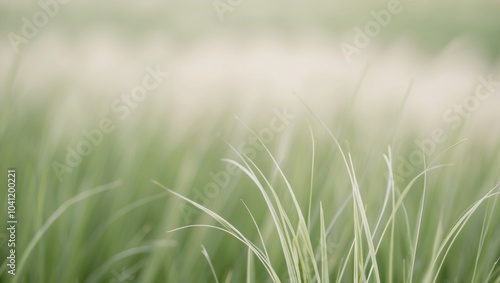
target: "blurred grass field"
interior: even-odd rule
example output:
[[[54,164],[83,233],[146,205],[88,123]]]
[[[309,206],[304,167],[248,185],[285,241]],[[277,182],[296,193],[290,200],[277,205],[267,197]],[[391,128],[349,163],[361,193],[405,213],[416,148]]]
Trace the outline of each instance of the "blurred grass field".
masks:
[[[72,2],[21,52],[15,55],[5,37],[0,43],[2,53],[0,109],[0,183],[6,189],[8,168],[17,170],[17,209],[16,276],[7,273],[8,233],[4,228],[0,234],[0,282],[500,282],[500,209],[498,203],[500,164],[499,89],[460,119],[460,125],[443,120],[443,113],[475,92],[478,76],[500,78],[498,54],[499,46],[498,5],[492,1],[452,4],[448,1],[423,2],[399,17],[353,65],[347,65],[335,49],[352,27],[368,21],[369,11],[385,6],[384,1],[361,6],[320,2],[288,5],[245,2],[220,23],[209,1],[195,8],[193,3],[120,4],[112,0],[104,4]],[[113,101],[140,84],[147,73],[144,66],[159,66],[171,75],[122,119],[113,108]],[[2,4],[2,30],[6,33],[19,27],[19,18],[37,11],[36,4]],[[68,148],[76,150],[83,140],[92,145],[90,153],[58,177],[55,162],[67,164]],[[94,145],[82,132],[98,129],[104,119],[111,119],[114,130],[102,134],[102,141]],[[443,129],[444,141],[422,149],[417,144],[432,137],[435,129]],[[209,224],[243,234],[254,246],[213,227],[180,227]],[[0,219],[7,220],[6,196],[1,199]],[[202,204],[202,210],[180,196]],[[207,209],[228,221],[237,231],[221,220]],[[414,169],[402,173],[405,162]],[[290,113],[290,120],[283,120],[283,112]],[[264,147],[252,131],[265,140]],[[425,156],[420,163],[408,160]]]
[[[168,115],[144,113],[106,137],[73,173],[66,174],[60,183],[50,165],[54,160],[62,160],[66,153],[65,146],[80,139],[63,132],[61,138],[49,133],[54,117],[49,105],[41,109],[15,99],[2,111],[4,134],[2,140],[2,167],[18,169],[19,258],[26,256],[26,262],[15,278],[21,282],[80,282],[90,278],[96,282],[107,282],[122,277],[115,275],[130,271],[130,282],[213,282],[209,268],[201,254],[201,244],[206,246],[221,281],[242,282],[246,275],[246,247],[226,234],[208,229],[198,228],[166,234],[167,230],[194,223],[214,223],[205,215],[196,213],[182,205],[180,200],[151,183],[152,178],[193,199],[192,190],[211,182],[209,173],[224,170],[225,166],[219,159],[234,156],[226,144],[216,134],[222,129],[235,144],[246,139],[250,133],[227,113],[217,117],[207,116],[191,126],[196,129],[182,136],[170,137]],[[425,181],[427,192],[423,213],[413,281],[420,282],[438,245],[466,209],[498,184],[500,161],[496,153],[498,139],[489,146],[470,129],[450,139],[440,150],[466,137],[470,138],[438,159],[438,163],[454,163],[428,174]],[[379,140],[365,140],[351,114],[334,118],[328,123],[339,138],[348,142],[371,225],[375,225],[383,204],[388,173],[382,157],[396,138],[402,139],[401,145],[393,146],[394,156],[406,156],[415,148],[410,141],[419,134],[405,128],[400,137],[379,136]],[[500,252],[500,238],[496,220],[500,217],[495,197],[485,202],[470,219],[452,247],[439,274],[439,282],[470,280],[475,268],[478,282],[483,282],[491,271],[489,283],[499,278],[499,270],[493,265]],[[319,203],[322,202],[327,223],[334,217],[352,192],[348,175],[333,142],[317,122],[311,122],[315,135],[316,150],[311,212],[311,240],[315,248],[319,248]],[[256,186],[246,177],[238,175],[206,206],[225,217],[252,240],[258,242],[256,231],[240,199],[245,201],[261,228],[277,274],[285,278],[286,271],[276,235]],[[408,274],[424,181],[420,177],[405,199],[395,221],[394,238],[385,237],[377,255],[382,281],[387,282],[390,270],[395,281],[402,281]],[[306,120],[315,120],[306,110],[269,146],[276,155],[298,198],[303,211],[307,211],[310,174],[311,145]],[[353,202],[348,202],[327,237],[330,277],[336,278],[343,262],[348,259],[347,271],[341,281],[353,281],[353,258],[348,254],[353,238]],[[56,209],[73,196],[116,180],[122,180],[115,189],[84,200],[67,209],[47,230],[29,255],[24,254],[25,248]],[[261,150],[254,159],[266,176],[271,176],[293,224],[297,221],[290,199],[267,154]],[[257,263],[253,274],[256,282],[267,282],[269,277]],[[391,242],[393,246],[393,267],[388,264]],[[250,124],[256,131],[267,123],[256,122]],[[94,118],[85,123],[89,129],[99,122]],[[409,181],[397,186],[399,193]],[[2,278],[8,278],[3,264]],[[189,212],[187,224],[182,215]],[[381,219],[387,220],[388,212]]]

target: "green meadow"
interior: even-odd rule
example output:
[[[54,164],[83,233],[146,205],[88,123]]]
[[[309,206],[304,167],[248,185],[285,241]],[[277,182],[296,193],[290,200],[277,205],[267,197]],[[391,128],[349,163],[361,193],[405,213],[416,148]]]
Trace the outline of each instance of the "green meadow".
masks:
[[[452,4],[445,0],[411,9],[411,2],[404,2],[403,12],[374,41],[379,51],[363,50],[359,58],[373,54],[374,58],[347,65],[337,43],[333,44],[343,78],[303,62],[325,55],[316,45],[302,46],[298,42],[316,39],[306,36],[311,30],[345,39],[356,25],[363,26],[370,18],[370,10],[386,8],[386,3],[343,6],[345,14],[330,4],[301,5],[255,4],[243,2],[221,20],[207,1],[203,14],[183,3],[141,7],[122,5],[113,18],[104,16],[117,2],[102,4],[69,3],[17,54],[6,36],[1,41],[2,76],[0,98],[0,184],[1,189],[0,282],[446,282],[500,282],[500,155],[498,45],[498,5]],[[20,28],[19,18],[37,11],[37,5],[3,6],[3,34]],[[432,86],[433,79],[446,78],[458,70],[472,73],[470,81],[456,93],[460,75],[446,82],[448,87]],[[391,44],[405,36],[423,53],[409,59]],[[254,50],[246,44],[271,34],[283,45],[274,45],[265,40]],[[296,68],[315,74],[302,81],[286,66],[290,59]],[[276,62],[282,72],[259,77]],[[282,49],[292,52],[274,63],[271,55],[282,54]],[[418,65],[409,72],[394,61]],[[107,43],[105,34],[125,38]],[[262,21],[251,22],[254,15],[262,15]],[[330,56],[317,60],[329,65]],[[300,54],[314,54],[293,62]],[[453,41],[466,33],[465,41]],[[256,73],[240,71],[254,68]]]
[[[270,129],[265,119],[238,120],[227,114],[200,120],[189,126],[200,131],[190,131],[181,136],[170,137],[168,114],[137,113],[136,119],[128,124],[119,124],[70,172],[64,171],[60,182],[52,165],[55,161],[63,163],[68,155],[67,145],[74,148],[84,139],[83,134],[67,130],[56,133],[50,123],[55,113],[48,100],[46,105],[32,105],[12,96],[8,104],[2,104],[2,168],[15,168],[17,176],[17,259],[16,282],[156,282],[226,282],[317,281],[424,282],[498,282],[500,270],[495,265],[500,249],[497,199],[500,161],[496,151],[498,139],[489,146],[469,128],[449,138],[430,156],[418,151],[426,160],[415,167],[414,173],[395,182],[399,157],[407,160],[416,147],[412,142],[419,135],[409,127],[392,134],[390,130],[368,141],[350,112],[326,121],[316,116],[305,103],[282,132],[275,132],[271,141],[262,129]],[[90,129],[99,123],[99,119],[89,118],[82,126]],[[9,276],[3,263],[1,276],[6,280]],[[272,120],[273,112],[269,107],[268,120]],[[71,128],[71,121],[63,121],[66,127]],[[208,259],[202,255],[202,245],[206,251]],[[268,140],[259,140],[259,132]],[[1,217],[7,218],[5,206]],[[6,171],[1,180],[6,184]]]

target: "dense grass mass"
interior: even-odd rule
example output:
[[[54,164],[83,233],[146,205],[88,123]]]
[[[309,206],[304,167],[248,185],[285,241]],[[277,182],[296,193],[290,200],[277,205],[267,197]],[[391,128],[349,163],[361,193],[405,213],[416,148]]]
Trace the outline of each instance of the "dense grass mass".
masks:
[[[500,283],[500,128],[498,111],[500,103],[500,27],[498,20],[500,5],[494,1],[328,1],[79,1],[46,0],[0,2],[0,188],[0,220],[3,224],[0,233],[0,282],[86,282],[295,282],[415,282],[479,282]],[[12,233],[9,229],[8,170],[16,170],[16,192],[15,277],[10,264]],[[223,16],[213,3],[230,3]],[[395,4],[400,12],[385,12]]]
[[[356,282],[499,282],[500,270],[496,264],[500,251],[499,208],[497,204],[500,159],[497,153],[498,140],[484,140],[496,136],[476,131],[467,124],[442,144],[406,177],[394,180],[400,158],[407,158],[416,150],[424,154],[412,141],[426,135],[409,125],[398,126],[397,110],[375,137],[366,134],[348,104],[339,106],[338,115],[323,120],[297,98],[297,105],[289,111],[295,115],[287,127],[263,147],[257,138],[252,150],[233,149],[268,125],[273,116],[272,105],[260,104],[261,117],[234,119],[239,110],[228,105],[221,115],[199,115],[203,118],[183,127],[197,129],[180,134],[173,129],[175,119],[167,112],[151,112],[146,108],[140,109],[125,123],[116,123],[116,128],[71,172],[66,172],[60,182],[52,166],[54,161],[64,162],[68,145],[73,148],[82,138],[82,133],[68,128],[92,129],[109,114],[106,109],[87,108],[94,115],[82,122],[67,120],[50,106],[57,104],[57,95],[43,105],[36,105],[17,97],[14,87],[2,102],[2,124],[1,169],[17,169],[18,265],[16,282],[214,282],[214,276],[221,282],[313,282]],[[235,173],[220,190],[203,191],[204,187],[213,180],[211,174],[226,171],[227,164],[232,164]],[[8,278],[5,261],[1,269],[2,282]],[[3,231],[2,254],[6,251],[6,237]],[[1,217],[6,219],[6,207],[2,202]],[[175,230],[188,225],[212,225],[193,227]],[[194,200],[204,206],[196,207],[188,199]],[[223,232],[220,228],[230,231],[238,237]],[[2,174],[2,183],[6,183],[6,174]]]

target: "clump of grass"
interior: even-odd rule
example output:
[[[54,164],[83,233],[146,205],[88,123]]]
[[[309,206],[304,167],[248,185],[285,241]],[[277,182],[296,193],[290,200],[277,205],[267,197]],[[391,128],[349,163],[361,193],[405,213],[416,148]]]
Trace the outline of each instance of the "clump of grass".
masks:
[[[274,227],[276,238],[268,239],[263,237],[257,222],[248,206],[243,202],[253,221],[259,238],[259,242],[252,241],[222,216],[210,209],[166,187],[157,181],[152,182],[204,212],[218,222],[220,226],[205,224],[187,225],[167,232],[171,233],[190,228],[209,228],[225,232],[242,242],[248,250],[247,263],[247,283],[253,278],[253,255],[257,258],[267,272],[269,279],[273,282],[289,281],[294,283],[305,282],[331,282],[332,275],[336,275],[335,283],[350,280],[357,282],[410,282],[423,280],[425,282],[439,282],[443,267],[455,242],[474,214],[487,201],[493,198],[494,202],[490,206],[490,215],[484,218],[472,281],[490,280],[494,269],[478,275],[477,263],[480,257],[486,234],[490,229],[498,191],[498,184],[463,212],[443,238],[441,231],[444,227],[443,223],[439,222],[433,245],[423,244],[420,237],[423,230],[427,230],[426,215],[426,193],[429,189],[428,174],[451,164],[433,165],[438,159],[461,142],[451,145],[427,165],[424,157],[424,169],[400,189],[394,178],[392,151],[390,147],[383,156],[386,166],[387,182],[383,203],[377,217],[373,217],[373,209],[368,210],[367,206],[377,204],[365,201],[351,152],[345,150],[323,121],[315,116],[318,122],[327,133],[340,153],[350,185],[349,201],[352,208],[352,215],[344,216],[344,222],[352,225],[341,229],[351,229],[352,237],[350,241],[342,244],[349,246],[341,261],[334,259],[335,266],[331,265],[332,255],[328,253],[328,236],[343,231],[331,229],[344,212],[345,204],[340,207],[326,229],[324,208],[325,200],[313,203],[313,195],[316,191],[328,188],[314,186],[315,150],[315,140],[312,128],[310,126],[311,148],[311,175],[307,214],[304,214],[296,194],[297,189],[293,188],[282,167],[268,147],[250,127],[246,126],[260,143],[281,180],[284,185],[284,196],[276,187],[277,181],[267,176],[255,162],[232,146],[228,144],[240,160],[222,159],[241,170],[253,183],[262,197]],[[406,199],[416,187],[421,187],[421,196],[416,209],[416,220],[411,219]],[[279,243],[280,256],[276,258],[269,255],[266,243],[270,241]],[[406,251],[407,257],[398,260],[396,253],[397,245],[401,244],[401,239],[407,243]],[[204,246],[203,253],[217,282],[218,275]],[[311,224],[311,209],[319,210],[319,219],[312,221],[319,224],[319,228]],[[286,276],[279,276],[279,270],[275,267],[280,264],[279,257],[284,261]],[[313,238],[319,234],[318,246],[313,245]],[[291,204],[282,202],[286,198],[291,199]],[[328,206],[329,211],[335,211],[334,207]],[[349,265],[352,272],[347,272]],[[402,274],[394,271],[403,270]]]

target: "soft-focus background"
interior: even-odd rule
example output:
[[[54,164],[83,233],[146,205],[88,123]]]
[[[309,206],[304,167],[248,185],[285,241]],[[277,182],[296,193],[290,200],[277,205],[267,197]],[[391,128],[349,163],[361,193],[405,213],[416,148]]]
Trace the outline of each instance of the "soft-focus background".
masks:
[[[316,253],[320,246],[320,200],[326,224],[327,267],[331,282],[363,281],[355,271],[360,268],[352,251],[357,215],[351,195],[353,189],[338,147],[327,132],[331,130],[345,152],[350,151],[373,238],[362,240],[360,255],[369,256],[367,241],[381,242],[376,255],[381,282],[421,282],[429,276],[439,282],[500,282],[500,268],[494,263],[500,256],[500,212],[492,196],[478,206],[445,255],[438,251],[441,243],[448,247],[447,235],[470,205],[484,196],[500,182],[500,2],[492,0],[466,1],[224,1],[40,1],[0,1],[0,108],[1,220],[7,220],[7,168],[17,169],[17,274],[10,276],[6,262],[8,232],[1,230],[0,282],[215,282],[213,272],[220,282],[271,282],[271,277],[255,257],[255,266],[249,269],[246,246],[223,232],[205,228],[192,228],[170,233],[165,231],[193,224],[216,224],[209,216],[150,181],[154,180],[223,216],[258,246],[263,247],[246,203],[261,231],[274,269],[282,282],[291,282],[277,233],[258,187],[239,169],[228,170],[226,158],[245,164],[231,148],[250,157],[275,187],[294,227],[299,220],[284,181],[271,157],[252,134],[252,129],[264,141],[291,184],[308,224],[311,243]],[[385,209],[389,170],[383,155],[391,155],[395,197],[400,198],[406,186],[436,157],[434,164],[449,164],[420,177],[404,197],[396,218],[390,220],[391,204]],[[110,190],[80,200],[79,194],[110,183]],[[144,81],[155,85],[135,100],[131,94],[145,86]],[[378,227],[379,221],[396,225],[392,235]],[[365,267],[367,281],[376,282],[375,276]],[[310,132],[314,135],[314,167],[311,171],[313,145]],[[201,244],[206,248],[210,261],[202,253]],[[376,21],[388,13],[382,25]],[[346,57],[346,49],[357,51]]]

